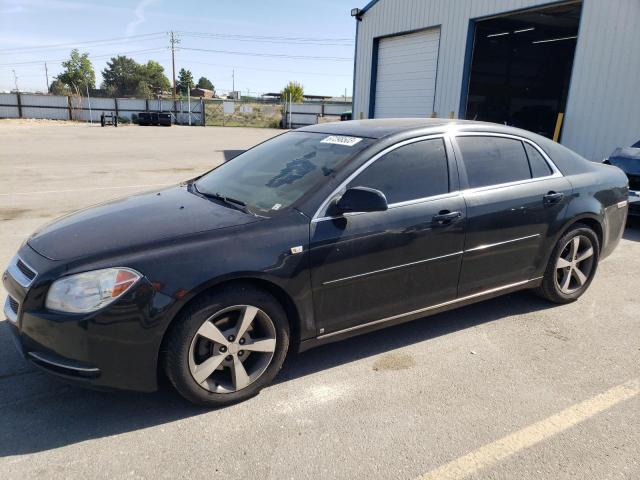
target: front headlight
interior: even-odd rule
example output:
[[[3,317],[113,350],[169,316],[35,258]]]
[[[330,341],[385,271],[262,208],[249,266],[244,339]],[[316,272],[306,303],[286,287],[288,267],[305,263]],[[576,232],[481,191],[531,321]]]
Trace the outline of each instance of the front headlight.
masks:
[[[85,313],[97,310],[109,304],[122,295],[141,278],[141,274],[129,268],[110,268],[106,269],[91,271],[65,277],[55,281],[49,289],[45,304],[48,309],[55,311],[74,313]]]

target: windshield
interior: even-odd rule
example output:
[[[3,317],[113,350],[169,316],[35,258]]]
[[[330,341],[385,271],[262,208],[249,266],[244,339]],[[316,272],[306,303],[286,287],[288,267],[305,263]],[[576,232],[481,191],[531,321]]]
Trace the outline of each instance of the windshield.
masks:
[[[194,182],[198,192],[207,195],[224,197],[244,203],[252,210],[256,210],[262,213],[273,212],[289,206],[316,187],[354,156],[372,143],[371,139],[305,132],[289,132],[265,142],[229,161]]]

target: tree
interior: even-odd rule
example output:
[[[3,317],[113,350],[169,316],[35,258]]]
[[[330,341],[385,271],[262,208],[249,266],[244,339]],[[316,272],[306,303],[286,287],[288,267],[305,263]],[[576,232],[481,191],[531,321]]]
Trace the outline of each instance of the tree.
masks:
[[[164,74],[164,68],[157,62],[153,61],[149,61],[145,64],[139,64],[129,57],[123,56],[118,56],[111,59],[102,73],[103,77],[102,87],[108,91],[110,95],[117,96],[136,96],[144,98],[149,98],[155,92],[169,91],[171,87],[169,80]]]
[[[87,88],[95,88],[95,72],[86,52],[82,54],[76,49],[72,49],[69,60],[62,62],[62,66],[64,71],[55,78],[64,85],[68,87],[73,92],[85,92]]]
[[[289,94],[291,94],[291,101],[295,103],[299,103],[303,102],[304,98],[304,90],[303,86],[299,83],[294,81],[290,81],[284,88],[281,92],[281,98],[285,101],[289,101]]]
[[[113,57],[107,62],[107,66],[102,72],[103,79],[102,88],[108,91],[110,95],[117,96],[130,96],[135,95],[138,87],[139,79],[139,65],[131,58],[124,56]]]
[[[197,83],[197,87],[208,90],[215,91],[214,85],[213,84],[210,80],[205,77],[200,77],[200,78]]]
[[[49,89],[49,92],[54,95],[69,95],[70,91],[68,87],[61,81],[57,79],[56,79],[51,82]]]
[[[179,75],[176,87],[178,93],[182,93],[187,91],[191,89],[194,85],[193,76],[191,71],[180,68]]]
[[[155,91],[167,91],[171,90],[171,83],[164,73],[164,68],[157,62],[151,60],[144,64],[139,66],[139,81],[145,82],[149,87]]]

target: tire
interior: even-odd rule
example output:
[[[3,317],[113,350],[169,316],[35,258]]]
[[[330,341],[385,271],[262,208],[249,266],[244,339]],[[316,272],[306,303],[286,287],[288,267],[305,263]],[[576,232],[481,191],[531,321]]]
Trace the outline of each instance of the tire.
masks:
[[[263,388],[271,383],[281,368],[288,350],[290,338],[289,323],[284,310],[278,301],[268,293],[249,285],[236,285],[226,287],[197,299],[180,314],[167,335],[162,354],[162,364],[166,374],[174,388],[186,399],[195,404],[208,407],[221,407],[242,401],[254,396]],[[239,339],[234,337],[243,327],[245,331]]]
[[[576,224],[559,239],[549,259],[541,285],[535,290],[538,295],[553,303],[562,304],[573,302],[583,295],[591,283],[597,270],[600,248],[598,237],[592,229],[582,224]]]

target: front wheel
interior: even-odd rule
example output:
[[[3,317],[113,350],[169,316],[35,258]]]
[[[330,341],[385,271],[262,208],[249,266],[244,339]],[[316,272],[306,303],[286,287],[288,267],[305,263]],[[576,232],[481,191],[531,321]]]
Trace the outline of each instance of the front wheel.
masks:
[[[599,243],[596,234],[588,227],[581,225],[576,225],[565,234],[558,242],[555,247],[548,264],[541,284],[537,291],[540,296],[555,303],[563,304],[577,300],[587,289],[593,279],[597,268],[599,257]]]
[[[165,345],[163,362],[168,378],[179,393],[188,400],[199,405],[218,407],[242,401],[256,394],[273,380],[283,364],[289,346],[289,327],[285,312],[277,301],[268,293],[250,286],[232,286],[199,299],[177,318]]]

